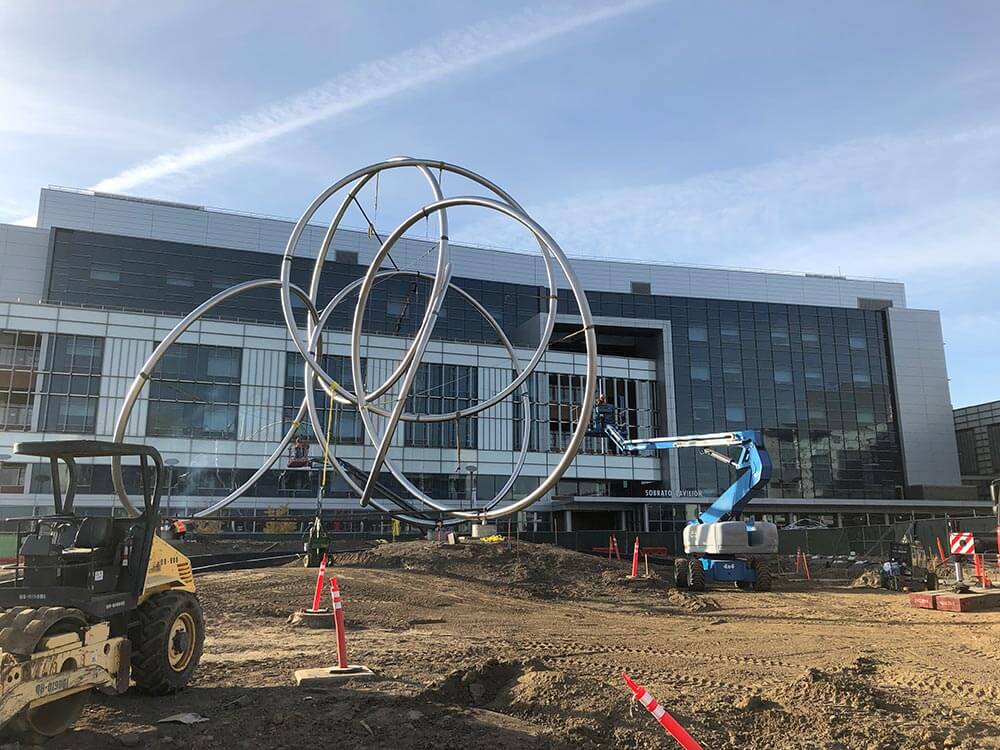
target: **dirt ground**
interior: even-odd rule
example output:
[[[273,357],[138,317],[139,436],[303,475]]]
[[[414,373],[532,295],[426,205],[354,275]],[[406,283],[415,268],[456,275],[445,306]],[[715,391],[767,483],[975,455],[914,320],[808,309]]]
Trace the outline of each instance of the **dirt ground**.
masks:
[[[410,541],[337,557],[332,565],[343,590],[351,662],[370,666],[378,679],[313,692],[294,687],[293,670],[336,663],[333,632],[288,627],[286,617],[309,602],[316,572],[296,567],[208,574],[197,580],[208,623],[208,638],[202,663],[190,688],[177,696],[155,699],[135,694],[93,700],[75,730],[47,745],[52,748],[94,749],[121,746],[176,748],[295,748],[329,746],[356,748],[677,748],[644,709],[632,702],[619,674],[624,669],[650,692],[708,750],[820,749],[1000,748],[1000,613],[952,614],[908,608],[906,596],[828,582],[777,582],[775,592],[762,594],[720,589],[696,596],[669,589],[661,578],[645,589],[629,588],[620,581],[625,565],[537,544],[446,547]],[[196,711],[210,721],[190,726],[156,724],[158,719],[184,711]]]

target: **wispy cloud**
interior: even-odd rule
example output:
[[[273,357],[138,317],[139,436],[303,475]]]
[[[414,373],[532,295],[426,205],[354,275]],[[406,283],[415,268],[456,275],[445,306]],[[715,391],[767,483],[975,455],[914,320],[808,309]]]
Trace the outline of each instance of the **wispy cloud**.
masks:
[[[893,277],[922,271],[937,272],[946,258],[950,265],[1000,267],[997,240],[1000,236],[1000,127],[990,126],[943,133],[915,133],[845,143],[754,166],[708,173],[676,181],[637,185],[616,185],[528,207],[570,254],[834,272]],[[454,238],[506,246],[523,244],[525,235],[518,226],[491,218],[453,230]]]
[[[169,126],[129,114],[118,114],[110,108],[82,102],[70,92],[64,90],[57,98],[46,94],[43,87],[34,81],[20,80],[12,76],[0,75],[0,97],[4,110],[0,122],[0,136],[72,139],[123,149],[132,149],[155,140],[176,139],[181,136],[181,132]]]
[[[595,24],[634,12],[653,4],[658,0],[633,0],[626,2],[580,8],[578,4],[565,3],[525,9],[509,17],[485,21],[451,33],[386,58],[364,64],[321,85],[242,117],[221,127],[202,140],[156,157],[97,182],[91,189],[109,192],[123,191],[222,159],[299,129],[342,115],[414,90],[445,78],[534,47],[558,37]]]

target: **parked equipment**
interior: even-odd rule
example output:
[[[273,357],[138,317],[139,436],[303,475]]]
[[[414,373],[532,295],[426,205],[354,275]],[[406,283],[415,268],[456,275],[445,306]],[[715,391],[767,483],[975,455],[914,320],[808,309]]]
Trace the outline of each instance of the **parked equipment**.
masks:
[[[159,451],[149,446],[85,440],[21,443],[13,446],[16,453],[50,459],[54,514],[9,520],[17,524],[18,560],[0,586],[0,676],[0,735],[35,744],[69,729],[79,716],[92,688],[110,694],[126,692],[131,678],[139,689],[156,696],[184,689],[201,659],[204,639],[204,616],[197,598],[189,559],[157,536],[164,467]],[[74,495],[78,480],[77,458],[138,456],[143,497],[143,511],[136,517],[79,516],[74,511]],[[60,460],[69,471],[65,495],[60,488]]]
[[[770,480],[772,466],[761,434],[755,430],[683,436],[628,440],[616,421],[616,408],[601,397],[595,407],[588,435],[608,438],[623,454],[693,447],[736,470],[738,478],[699,517],[683,530],[684,557],[676,557],[674,565],[675,584],[680,588],[703,590],[709,582],[731,582],[741,589],[763,591],[771,590],[772,561],[778,550],[778,532],[775,524],[761,521],[728,521],[751,501],[753,491]],[[721,447],[739,447],[740,453],[736,460],[714,449]]]

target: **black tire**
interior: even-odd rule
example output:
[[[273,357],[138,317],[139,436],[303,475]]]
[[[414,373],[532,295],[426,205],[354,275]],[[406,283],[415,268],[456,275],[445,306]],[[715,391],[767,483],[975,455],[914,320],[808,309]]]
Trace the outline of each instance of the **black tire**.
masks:
[[[675,558],[674,563],[674,583],[676,588],[681,589],[687,588],[688,584],[688,561],[683,558]]]
[[[753,589],[753,585],[750,581],[736,580],[735,583],[736,588],[743,591],[749,591]]]
[[[706,587],[705,576],[705,571],[699,559],[692,559],[688,561],[688,585],[690,590],[695,591],[704,591]]]
[[[764,560],[756,560],[751,564],[756,575],[756,579],[752,587],[755,592],[768,592],[772,590],[772,571],[769,562]]]
[[[138,608],[139,627],[132,637],[132,678],[142,692],[156,696],[171,694],[181,690],[187,685],[199,663],[203,650],[205,629],[203,611],[195,595],[185,591],[167,591],[153,596]]]

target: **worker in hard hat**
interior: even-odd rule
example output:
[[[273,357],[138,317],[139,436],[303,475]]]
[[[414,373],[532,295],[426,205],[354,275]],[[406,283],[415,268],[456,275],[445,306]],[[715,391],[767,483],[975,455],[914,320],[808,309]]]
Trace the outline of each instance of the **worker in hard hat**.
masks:
[[[175,539],[184,540],[187,532],[187,525],[183,519],[177,518],[172,525]]]

